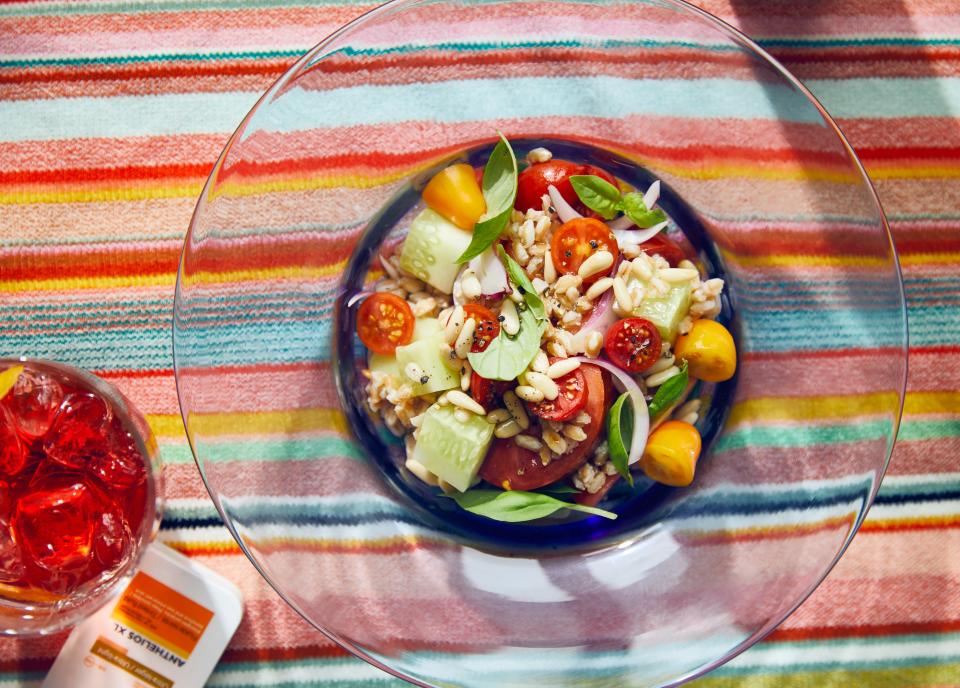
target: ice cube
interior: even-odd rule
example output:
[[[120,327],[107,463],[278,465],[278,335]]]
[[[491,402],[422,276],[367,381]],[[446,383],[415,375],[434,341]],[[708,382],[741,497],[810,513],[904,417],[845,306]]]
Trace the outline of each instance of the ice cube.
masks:
[[[59,572],[81,569],[89,563],[93,555],[93,536],[98,514],[100,510],[93,489],[83,482],[74,482],[52,479],[47,484],[22,497],[18,503],[14,520],[14,533],[23,550],[24,555],[34,564],[46,570]]]
[[[89,465],[93,459],[108,452],[107,433],[112,414],[108,405],[98,396],[88,393],[75,393],[67,396],[62,403],[49,431],[44,439],[44,448],[49,458],[67,467],[80,470]]]
[[[94,539],[94,555],[97,561],[105,570],[114,569],[122,565],[131,553],[133,537],[129,524],[125,520],[119,507],[115,503],[114,508],[105,510],[100,514],[95,528]]]
[[[15,540],[10,525],[10,519],[13,507],[13,501],[9,485],[5,481],[0,481],[0,583],[10,583],[19,580],[24,572],[24,566],[20,549]]]
[[[143,457],[132,435],[126,431],[119,419],[114,417],[110,425],[107,452],[94,458],[91,464],[91,473],[109,488],[113,487],[123,489],[127,489],[143,482],[146,478],[146,469]]]
[[[27,451],[17,434],[15,422],[11,413],[4,407],[0,405],[0,476],[7,478],[12,478],[25,468]]]
[[[6,403],[16,419],[19,434],[28,442],[43,436],[49,429],[64,398],[64,392],[57,380],[45,373],[32,370],[23,370]]]

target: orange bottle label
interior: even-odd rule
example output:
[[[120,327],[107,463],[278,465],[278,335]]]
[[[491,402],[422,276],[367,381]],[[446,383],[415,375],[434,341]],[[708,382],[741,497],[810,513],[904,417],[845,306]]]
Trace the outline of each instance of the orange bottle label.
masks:
[[[134,577],[114,608],[112,618],[152,642],[178,655],[185,660],[189,657],[213,616],[213,612],[143,572],[139,572]]]

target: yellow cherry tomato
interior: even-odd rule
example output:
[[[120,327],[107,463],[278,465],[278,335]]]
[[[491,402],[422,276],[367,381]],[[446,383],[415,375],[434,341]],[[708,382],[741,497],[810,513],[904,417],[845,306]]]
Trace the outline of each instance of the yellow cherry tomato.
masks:
[[[467,164],[454,164],[440,171],[430,180],[424,189],[422,196],[427,206],[461,228],[471,231],[487,208],[473,168]]]
[[[677,359],[688,363],[690,375],[701,380],[712,382],[720,382],[730,379],[735,374],[737,363],[736,347],[732,335],[723,325],[708,319],[695,320],[690,333],[680,336],[674,347],[674,353]]]
[[[684,422],[671,420],[660,425],[649,437],[639,464],[641,468],[648,477],[656,481],[670,486],[683,487],[691,484],[701,449],[701,436],[693,425]]]

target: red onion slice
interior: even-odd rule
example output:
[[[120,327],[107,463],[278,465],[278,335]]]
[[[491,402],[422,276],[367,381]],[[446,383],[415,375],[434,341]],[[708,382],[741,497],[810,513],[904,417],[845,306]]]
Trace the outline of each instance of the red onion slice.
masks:
[[[553,206],[557,212],[558,216],[562,222],[567,222],[573,219],[584,217],[570,206],[554,185],[548,185],[548,192]]]
[[[620,246],[630,245],[637,246],[642,244],[654,237],[662,230],[668,226],[669,221],[663,221],[649,228],[640,230],[627,230],[613,227],[613,223],[610,223],[611,228],[614,232]]]
[[[653,209],[653,207],[659,198],[661,184],[660,180],[655,180],[644,194],[643,199],[645,205],[647,209]]]
[[[613,301],[613,294],[612,289],[608,289],[594,304],[590,316],[573,336],[572,341],[575,352],[585,352],[587,340],[591,332],[598,331],[602,336],[616,322],[617,318],[612,309]]]
[[[504,293],[508,287],[506,270],[491,246],[478,256],[469,261],[469,267],[474,271],[481,285],[481,292],[488,297]]]
[[[634,413],[634,425],[627,465],[635,464],[642,456],[649,434],[649,413],[646,401],[642,391],[638,384],[629,373],[606,361],[578,356],[574,358],[584,364],[596,365],[607,370],[614,376],[615,384],[620,390],[629,394]]]

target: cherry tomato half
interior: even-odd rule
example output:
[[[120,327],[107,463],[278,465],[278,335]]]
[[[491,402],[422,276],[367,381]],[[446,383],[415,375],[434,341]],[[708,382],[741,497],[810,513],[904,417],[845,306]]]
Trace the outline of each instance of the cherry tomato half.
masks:
[[[604,377],[597,366],[583,364],[580,368],[586,382],[586,402],[584,409],[592,420],[582,427],[587,437],[568,453],[553,459],[548,465],[544,466],[538,453],[519,447],[513,439],[495,439],[479,472],[484,480],[502,489],[528,490],[536,489],[554,482],[576,470],[589,458],[601,429],[605,410]]]
[[[473,371],[471,377],[470,391],[473,398],[488,411],[494,409],[494,402],[514,386],[514,381],[491,380],[483,377]]]
[[[659,331],[650,321],[643,318],[632,317],[619,320],[605,334],[604,348],[611,361],[620,368],[633,373],[641,372],[652,366],[660,356],[662,345]]]
[[[531,165],[521,172],[518,178],[518,189],[514,207],[521,212],[542,207],[542,196],[548,193],[548,186],[553,185],[565,200],[583,214],[587,210],[580,201],[569,180],[570,175],[593,175],[598,176],[616,186],[616,179],[604,170],[591,165],[583,165],[560,159],[553,159],[546,162]]]
[[[658,254],[664,258],[669,263],[671,267],[676,267],[678,263],[686,258],[684,252],[680,246],[665,236],[665,232],[661,232],[639,246],[640,251],[651,255]]]
[[[587,399],[586,381],[582,371],[578,368],[555,380],[560,390],[559,395],[553,400],[546,400],[528,405],[531,412],[535,415],[545,420],[556,421],[565,421],[573,417],[585,406]]]
[[[619,255],[619,247],[615,236],[604,222],[591,218],[576,218],[565,223],[554,233],[551,243],[551,254],[556,270],[562,274],[575,274],[586,259],[595,252],[602,250],[608,251],[615,257]],[[608,273],[598,273],[585,280],[586,284],[597,279]]]
[[[365,299],[358,310],[356,326],[358,335],[365,346],[376,353],[388,355],[394,354],[397,347],[407,344],[412,340],[415,320],[412,310],[406,301],[392,293],[378,292]]]
[[[489,345],[500,333],[500,324],[498,318],[490,309],[478,304],[467,304],[463,306],[465,313],[465,319],[473,318],[476,322],[476,327],[471,352],[475,353],[484,351]]]

